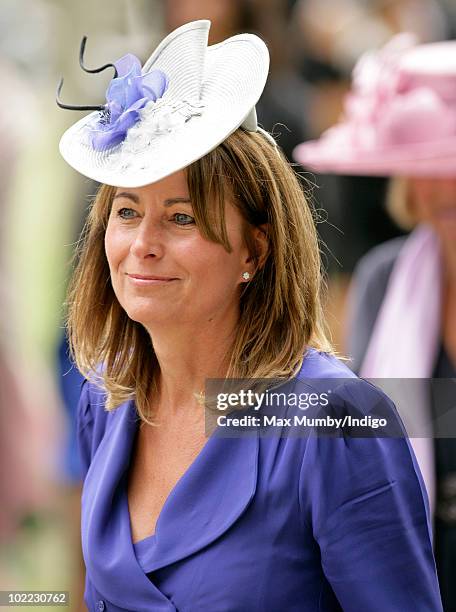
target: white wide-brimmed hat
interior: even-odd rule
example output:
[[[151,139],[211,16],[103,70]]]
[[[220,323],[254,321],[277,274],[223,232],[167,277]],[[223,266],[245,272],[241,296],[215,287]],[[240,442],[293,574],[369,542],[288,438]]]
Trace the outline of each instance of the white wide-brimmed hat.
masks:
[[[213,46],[207,46],[210,21],[200,20],[186,24],[168,35],[158,46],[143,67],[135,56],[127,55],[110,65],[115,69],[115,76],[108,87],[105,104],[76,123],[65,132],[60,142],[60,151],[65,160],[80,173],[101,183],[126,187],[140,187],[157,181],[189,165],[215,148],[240,126],[250,131],[258,131],[255,107],[265,86],[269,68],[269,54],[265,43],[254,34],[239,34]]]

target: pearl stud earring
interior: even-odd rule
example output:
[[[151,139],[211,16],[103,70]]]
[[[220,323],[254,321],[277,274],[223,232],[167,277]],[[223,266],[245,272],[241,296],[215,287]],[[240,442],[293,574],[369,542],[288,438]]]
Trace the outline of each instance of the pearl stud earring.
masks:
[[[244,280],[249,280],[250,278],[250,273],[246,271],[246,272],[243,273],[242,276]]]

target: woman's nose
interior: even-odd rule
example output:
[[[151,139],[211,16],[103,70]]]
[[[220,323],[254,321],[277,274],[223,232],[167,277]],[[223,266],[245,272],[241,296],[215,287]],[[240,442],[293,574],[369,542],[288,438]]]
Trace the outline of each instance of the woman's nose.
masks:
[[[156,220],[143,218],[136,228],[134,237],[130,249],[131,253],[137,257],[142,259],[146,257],[161,257],[163,253],[163,243],[159,224]]]

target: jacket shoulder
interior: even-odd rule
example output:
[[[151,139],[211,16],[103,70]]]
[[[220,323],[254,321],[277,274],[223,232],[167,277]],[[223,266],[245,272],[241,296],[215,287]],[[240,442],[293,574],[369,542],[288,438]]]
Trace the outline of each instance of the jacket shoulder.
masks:
[[[385,242],[373,248],[361,258],[355,268],[354,275],[354,281],[372,286],[380,284],[383,290],[385,289],[394,264],[407,238],[402,236]]]
[[[320,379],[328,379],[337,378],[346,379],[356,377],[345,363],[335,355],[312,348],[309,348],[306,353],[300,370],[296,377],[299,379],[307,379],[311,378]]]
[[[82,385],[80,397],[77,412],[77,437],[78,447],[82,470],[82,476],[85,477],[91,462],[91,460],[104,435],[110,413],[106,409],[106,392],[92,382],[85,380]]]

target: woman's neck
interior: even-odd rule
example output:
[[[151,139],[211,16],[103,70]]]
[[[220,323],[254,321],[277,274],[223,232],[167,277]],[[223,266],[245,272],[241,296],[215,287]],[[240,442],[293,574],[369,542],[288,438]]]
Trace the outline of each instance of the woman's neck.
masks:
[[[442,253],[443,255],[444,287],[442,309],[442,333],[444,345],[452,363],[456,366],[456,267],[456,250],[454,245],[447,244],[443,244]]]
[[[443,261],[443,266],[445,281],[447,284],[455,286],[456,284],[456,245],[454,244],[443,243],[442,247]]]
[[[226,312],[223,317],[215,317],[208,321],[189,326],[183,325],[162,325],[149,329],[155,353],[160,367],[158,407],[154,400],[154,408],[161,409],[165,407],[167,413],[176,413],[198,404],[197,396],[204,392],[207,378],[223,378],[226,374],[231,348],[234,340],[238,317],[234,315],[228,316]]]

